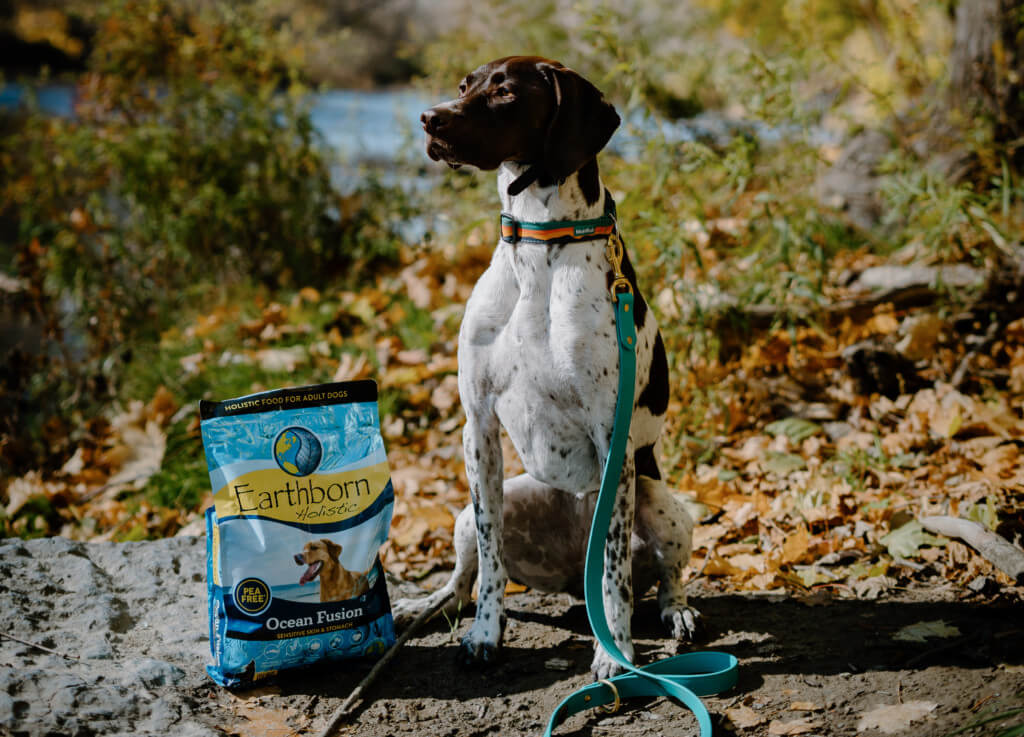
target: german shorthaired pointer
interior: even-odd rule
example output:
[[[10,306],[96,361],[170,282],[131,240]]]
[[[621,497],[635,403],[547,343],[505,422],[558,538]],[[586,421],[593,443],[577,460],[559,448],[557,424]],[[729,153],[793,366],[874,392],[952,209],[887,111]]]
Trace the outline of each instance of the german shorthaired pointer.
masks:
[[[516,238],[514,223],[504,234],[468,302],[459,337],[459,391],[465,411],[464,454],[473,503],[459,514],[455,528],[456,568],[447,585],[427,598],[397,601],[393,610],[399,628],[452,591],[449,613],[469,602],[479,568],[477,615],[459,650],[461,662],[485,664],[497,659],[505,623],[504,592],[508,577],[544,592],[569,592],[581,597],[586,542],[611,433],[618,379],[618,352],[610,288],[612,269],[605,255],[607,235],[551,244]],[[589,81],[554,60],[517,56],[482,65],[461,81],[458,98],[429,109],[421,116],[430,157],[456,167],[466,164],[497,172],[504,223],[589,220],[613,212],[612,200],[599,179],[596,157],[620,122],[615,109]],[[659,581],[660,615],[674,638],[691,637],[700,615],[687,606],[681,575],[691,552],[692,521],[676,496],[667,489],[658,465],[656,448],[668,402],[667,355],[654,317],[637,290],[634,269],[625,257],[621,266],[636,295],[637,361],[636,398],[630,435],[604,561],[603,600],[608,623],[622,652],[633,659],[630,623],[633,600]],[[499,432],[505,427],[528,473],[505,480]],[[607,678],[621,670],[599,646],[591,666],[595,678]]]

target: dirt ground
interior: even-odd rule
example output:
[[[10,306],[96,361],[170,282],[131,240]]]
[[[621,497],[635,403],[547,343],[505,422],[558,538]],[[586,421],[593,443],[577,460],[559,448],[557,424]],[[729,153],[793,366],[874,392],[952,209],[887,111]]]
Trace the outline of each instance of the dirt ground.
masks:
[[[697,585],[690,600],[703,613],[707,631],[699,647],[675,646],[663,638],[653,598],[642,600],[633,623],[639,659],[644,662],[693,649],[719,649],[735,654],[740,660],[739,686],[727,693],[705,700],[719,734],[764,735],[809,734],[813,735],[896,734],[939,737],[995,714],[1024,706],[1024,611],[1017,596],[978,597],[951,588],[924,587],[901,591],[897,597],[873,601],[812,597],[725,594]],[[591,646],[584,606],[566,596],[526,593],[508,597],[509,616],[503,661],[490,671],[462,671],[455,663],[457,644],[470,621],[434,622],[407,644],[336,734],[366,737],[417,735],[452,737],[540,735],[554,706],[571,691],[589,682]],[[292,730],[316,735],[329,716],[370,669],[363,663],[348,670],[319,671],[244,695],[232,695],[210,687],[196,699],[224,730],[223,706],[244,717],[226,732],[242,735],[286,735]],[[661,698],[628,703],[614,716],[595,711],[573,717],[556,732],[561,735],[696,736],[696,721],[685,708]],[[902,628],[924,622],[939,622],[942,635],[916,642],[896,638]],[[966,733],[997,735],[999,721]],[[1009,723],[1024,722],[1019,713]]]
[[[204,538],[179,537],[143,543],[80,543],[61,538],[0,541],[0,737],[142,737],[286,737],[316,735],[373,664],[363,662],[335,664],[317,670],[286,674],[276,683],[237,693],[216,687],[203,670],[209,657]],[[918,737],[943,737],[992,715],[1024,707],[1024,623],[1020,589],[995,587],[982,596],[934,576],[931,583],[911,583],[874,601],[784,594],[737,594],[715,589],[722,579],[698,578],[691,587],[691,603],[703,613],[707,632],[696,648],[729,651],[740,660],[739,684],[733,691],[705,700],[720,736],[900,734]],[[464,671],[456,665],[456,649],[471,620],[435,621],[407,643],[358,702],[337,735],[453,737],[541,735],[549,715],[563,697],[590,681],[591,641],[583,605],[564,596],[524,592],[507,597],[509,615],[503,660],[489,671]],[[663,699],[628,702],[618,714],[586,713],[572,717],[556,734],[577,736],[696,736],[697,722],[686,709]],[[654,599],[642,599],[632,623],[641,663],[693,649],[664,639]],[[967,732],[973,737],[1014,737],[994,722]],[[426,588],[437,588],[448,574],[439,571],[420,583]],[[400,584],[392,595],[408,594],[412,584]],[[1024,711],[1010,717],[1024,723]]]

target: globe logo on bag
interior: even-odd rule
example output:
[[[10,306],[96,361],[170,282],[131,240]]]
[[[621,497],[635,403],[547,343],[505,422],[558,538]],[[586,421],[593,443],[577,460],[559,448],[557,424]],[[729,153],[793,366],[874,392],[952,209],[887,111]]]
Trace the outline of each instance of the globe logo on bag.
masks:
[[[306,476],[314,472],[318,467],[322,458],[322,446],[318,438],[310,431],[301,427],[290,427],[283,430],[277,437],[274,443],[274,457],[279,467],[288,474],[295,476]]]

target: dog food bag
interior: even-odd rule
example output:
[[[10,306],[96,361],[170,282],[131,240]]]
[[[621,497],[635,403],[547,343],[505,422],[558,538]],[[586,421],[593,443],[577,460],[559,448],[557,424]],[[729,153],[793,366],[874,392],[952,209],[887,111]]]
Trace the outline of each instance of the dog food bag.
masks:
[[[207,671],[218,684],[241,687],[282,671],[322,661],[380,654],[395,642],[392,616],[378,551],[386,539],[392,515],[394,495],[379,425],[376,384],[369,380],[270,391],[224,401],[200,403],[201,430],[215,502],[206,512],[208,563],[207,577],[212,664]]]

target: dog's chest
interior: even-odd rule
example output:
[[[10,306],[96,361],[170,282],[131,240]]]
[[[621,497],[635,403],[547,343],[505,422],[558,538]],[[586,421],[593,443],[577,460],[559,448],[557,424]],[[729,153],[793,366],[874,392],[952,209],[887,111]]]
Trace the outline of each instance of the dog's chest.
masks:
[[[613,414],[618,362],[613,313],[607,291],[603,253],[599,242],[552,246],[502,244],[468,304],[460,344],[460,387],[465,402],[488,392],[499,420],[508,432],[528,472],[537,479],[561,488],[593,488],[599,480],[600,468],[592,434]]]

